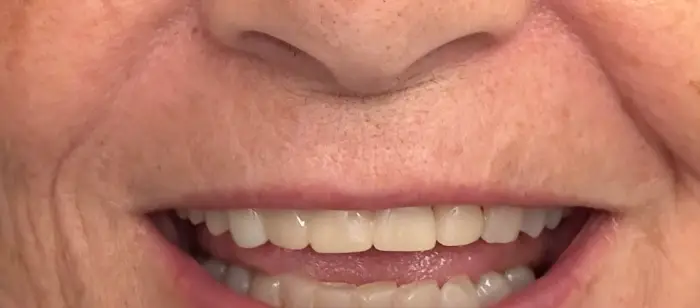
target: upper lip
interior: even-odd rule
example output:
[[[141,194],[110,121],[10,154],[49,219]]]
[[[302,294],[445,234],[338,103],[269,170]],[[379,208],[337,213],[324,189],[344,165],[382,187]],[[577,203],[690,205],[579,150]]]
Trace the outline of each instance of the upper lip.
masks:
[[[489,189],[474,187],[452,187],[424,187],[387,191],[378,190],[374,192],[360,194],[321,187],[287,188],[273,188],[250,190],[207,191],[180,195],[170,199],[156,201],[155,209],[170,208],[208,210],[225,210],[254,208],[275,209],[317,209],[340,210],[377,210],[389,208],[436,205],[455,205],[468,204],[484,206],[511,206],[533,208],[562,207],[586,207],[610,210],[614,209],[613,205],[582,199],[577,196],[564,196],[545,191],[512,191]]]

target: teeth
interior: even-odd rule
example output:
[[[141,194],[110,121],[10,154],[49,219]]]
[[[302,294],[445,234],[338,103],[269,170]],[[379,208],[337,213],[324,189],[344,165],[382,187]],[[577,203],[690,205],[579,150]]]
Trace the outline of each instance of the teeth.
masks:
[[[229,229],[229,223],[225,212],[210,211],[205,213],[205,222],[206,226],[210,233],[216,236],[221,235]]]
[[[256,248],[268,242],[285,249],[299,250],[308,247],[319,253],[350,253],[366,251],[373,247],[380,251],[399,252],[424,251],[433,249],[437,243],[446,246],[461,246],[468,245],[480,239],[488,243],[503,244],[515,241],[521,231],[533,238],[540,237],[544,228],[553,229],[558,227],[566,211],[562,208],[556,209],[525,209],[508,206],[488,207],[484,208],[474,205],[450,205],[446,206],[433,206],[395,208],[378,211],[323,210],[313,211],[289,210],[256,210],[252,209],[234,210],[226,212],[217,211],[177,210],[178,216],[187,218],[195,225],[205,223],[208,230],[214,235],[219,235],[229,231],[234,242],[241,248]]]
[[[318,286],[318,283],[307,279],[291,275],[288,275],[281,278],[281,283],[280,290],[282,306],[286,308],[313,308],[314,295],[315,291]]]
[[[433,210],[429,207],[407,207],[382,210],[377,215],[375,223],[374,245],[377,250],[384,251],[424,251],[434,249],[436,240],[436,231]]]
[[[250,296],[264,303],[273,307],[281,307],[280,290],[280,278],[268,276],[263,274],[256,274],[252,280],[251,285],[249,292]]]
[[[482,276],[477,287],[477,296],[482,306],[489,306],[494,304],[506,297],[512,292],[511,288],[506,278],[502,275],[494,272],[490,272]]]
[[[538,237],[541,233],[545,226],[546,221],[547,211],[538,209],[533,210],[525,210],[524,212],[522,224],[521,229],[524,233],[528,234],[530,237],[534,238]]]
[[[307,224],[306,216],[301,211],[287,210],[266,211],[264,221],[265,231],[271,243],[282,248],[299,250],[304,248],[308,245]]]
[[[503,274],[492,272],[484,274],[477,284],[472,283],[467,276],[458,276],[450,279],[440,288],[434,280],[419,281],[398,287],[395,282],[376,282],[358,286],[341,283],[324,283],[293,275],[271,276],[259,273],[254,274],[248,270],[237,266],[226,266],[223,262],[216,260],[207,260],[201,264],[216,280],[227,286],[236,294],[245,294],[271,307],[300,308],[320,308],[327,307],[350,308],[421,308],[428,307],[451,308],[486,308],[500,301],[511,294],[533,283],[535,279],[532,270],[526,267],[516,267],[508,270]]]
[[[235,292],[239,294],[247,294],[250,289],[251,279],[251,275],[249,271],[243,268],[234,266],[230,266],[226,271],[224,278],[224,283],[231,289]]]
[[[315,289],[314,298],[312,307],[323,307],[346,308],[357,308],[360,304],[360,300],[356,290],[357,289],[354,285],[344,284],[322,284],[321,286]]]
[[[482,235],[484,221],[482,212],[480,206],[463,205],[465,206],[442,206],[434,208],[436,223],[436,236],[439,243],[445,246],[460,246],[469,244],[478,240]]]
[[[547,228],[551,230],[551,229],[555,229],[558,226],[562,219],[563,214],[563,210],[561,209],[553,209],[555,210],[551,210],[547,211],[546,224]]]
[[[204,212],[196,210],[191,210],[189,213],[189,218],[190,222],[194,225],[197,225],[203,222],[204,222]]]
[[[359,252],[369,250],[373,244],[373,217],[372,212],[364,211],[322,211],[315,214],[309,221],[309,232],[310,244],[313,250],[320,253],[344,253]]]
[[[440,290],[435,281],[422,281],[399,287],[394,294],[392,299],[393,307],[412,308],[434,307],[440,303],[440,296],[441,298]]]
[[[262,245],[266,243],[268,237],[265,230],[261,215],[254,210],[250,209],[240,210],[230,211],[228,215],[230,232],[235,243],[242,248],[254,248]]]
[[[366,284],[358,287],[357,290],[358,295],[361,300],[361,308],[382,308],[391,307],[392,297],[397,290],[397,286],[395,282],[376,282],[374,283]]]
[[[504,276],[508,281],[511,288],[514,292],[518,291],[522,289],[535,281],[536,279],[534,272],[530,268],[526,267],[516,267],[505,272]]]
[[[467,277],[456,277],[447,281],[443,286],[441,291],[442,293],[442,308],[480,308],[480,304],[478,299],[476,287],[474,285]]]
[[[484,210],[484,218],[485,220],[482,238],[486,243],[506,243],[513,242],[517,237],[521,227],[523,215],[523,209],[509,206],[503,206],[499,207],[489,207]]]

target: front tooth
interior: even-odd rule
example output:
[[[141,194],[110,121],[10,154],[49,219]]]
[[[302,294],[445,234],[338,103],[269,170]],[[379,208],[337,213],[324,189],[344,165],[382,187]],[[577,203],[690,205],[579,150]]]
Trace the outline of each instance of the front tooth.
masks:
[[[291,275],[286,275],[281,278],[280,295],[282,306],[286,308],[313,308],[314,294],[315,290],[318,286],[317,283],[307,279]]]
[[[384,308],[391,307],[392,298],[397,289],[397,284],[394,282],[377,282],[373,283],[362,285],[357,288],[357,293],[361,301],[360,308]]]
[[[443,286],[441,291],[442,299],[442,308],[480,308],[480,303],[478,299],[476,287],[474,285],[469,279],[468,277],[454,277],[447,281]]]
[[[368,250],[372,247],[373,241],[373,218],[371,212],[363,211],[333,211],[329,210],[316,212],[309,221],[308,230],[310,244],[313,250],[320,253],[344,253],[359,252]]]
[[[539,209],[535,209],[533,210],[525,210],[524,213],[521,229],[524,233],[528,234],[530,237],[534,238],[538,237],[541,233],[545,226],[547,211]]]
[[[354,285],[332,283],[334,284],[323,284],[315,289],[313,307],[317,307],[319,308],[323,307],[346,308],[356,308],[359,306],[360,302]]]
[[[263,219],[266,233],[271,243],[282,248],[298,250],[305,248],[308,244],[306,213],[300,211],[290,210],[275,210],[263,212]]]
[[[227,286],[235,292],[243,295],[247,294],[250,288],[251,279],[251,275],[249,271],[243,268],[238,267],[234,266],[229,266],[225,274],[224,281]]]
[[[274,277],[263,274],[256,274],[253,279],[251,285],[249,292],[250,296],[272,307],[281,307],[280,290],[280,280],[278,277]]]
[[[267,237],[261,215],[257,211],[250,209],[244,210],[229,211],[229,224],[230,232],[235,243],[242,248],[254,248],[262,245],[267,242]]]
[[[212,235],[217,236],[222,234],[228,230],[229,225],[228,218],[226,212],[214,211],[207,211],[205,214],[205,220],[206,226],[209,231]]]
[[[477,296],[482,306],[488,306],[497,302],[510,295],[511,289],[508,282],[503,275],[494,272],[490,272],[481,276],[477,289]]]
[[[211,276],[213,278],[217,281],[221,282],[223,279],[225,275],[227,269],[227,265],[220,261],[216,260],[208,260],[204,262],[203,262],[202,266]]]
[[[190,210],[189,213],[189,218],[190,222],[194,225],[197,225],[203,222],[204,222],[204,212],[196,210]]]
[[[546,224],[547,228],[551,230],[556,228],[559,224],[561,221],[563,213],[563,209],[555,209],[547,211]]]
[[[484,208],[484,218],[485,220],[482,238],[486,243],[509,243],[517,239],[522,223],[523,211],[521,208],[506,206],[500,206],[496,207]]]
[[[514,292],[522,289],[534,282],[536,278],[534,272],[530,268],[522,266],[523,267],[518,267],[508,270],[504,273],[504,277],[509,281],[509,285]]]
[[[431,208],[427,207],[412,207],[388,209],[380,211],[377,215],[375,221],[374,245],[377,250],[384,251],[424,251],[434,249],[436,240],[436,232],[434,215]]]
[[[402,308],[416,308],[435,307],[439,305],[441,296],[440,291],[435,281],[423,281],[409,284],[399,287],[394,294],[392,299],[393,307]]]
[[[482,233],[484,221],[482,212],[480,206],[465,205],[461,206],[438,206],[434,207],[436,222],[436,237],[438,242],[446,246],[460,246],[469,244],[478,240]]]

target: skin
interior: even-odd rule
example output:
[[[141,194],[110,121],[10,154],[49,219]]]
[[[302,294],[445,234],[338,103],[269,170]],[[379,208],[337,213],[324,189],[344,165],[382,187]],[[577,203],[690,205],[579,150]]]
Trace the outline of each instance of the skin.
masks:
[[[566,301],[563,307],[695,307],[700,300],[700,249],[696,249],[700,215],[700,39],[700,0],[438,1],[404,0],[386,1],[171,1],[1,0],[0,9],[0,259],[0,307],[181,307],[183,302],[157,252],[147,245],[138,219],[155,204],[182,194],[205,190],[305,186],[358,195],[444,185],[486,185],[496,190],[545,192],[578,199],[587,204],[617,212],[614,228],[594,261],[574,270],[581,285]],[[264,38],[236,41],[237,31],[258,31],[274,36],[306,52],[298,53]],[[488,44],[476,32],[492,34],[496,43]],[[433,57],[422,56],[444,45]],[[444,44],[464,36],[460,43]]]

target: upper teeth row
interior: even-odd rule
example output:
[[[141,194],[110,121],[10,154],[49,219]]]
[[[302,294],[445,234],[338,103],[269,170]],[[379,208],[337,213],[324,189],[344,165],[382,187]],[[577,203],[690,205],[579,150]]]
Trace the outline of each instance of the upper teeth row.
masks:
[[[507,206],[482,208],[474,205],[461,205],[457,206],[412,207],[385,209],[376,212],[368,211],[315,210],[257,210],[249,209],[226,211],[215,211],[179,210],[178,215],[184,219],[188,219],[195,225],[205,222],[208,229],[213,235],[220,235],[228,231],[237,245],[243,248],[254,248],[269,242],[277,246],[288,249],[302,249],[309,246],[318,253],[349,253],[369,250],[372,246],[381,251],[423,251],[433,249],[437,242],[445,246],[461,246],[475,242],[480,238],[489,243],[508,243],[516,240],[520,231],[537,238],[545,227],[553,229],[558,226],[564,213],[564,209],[525,209]]]

